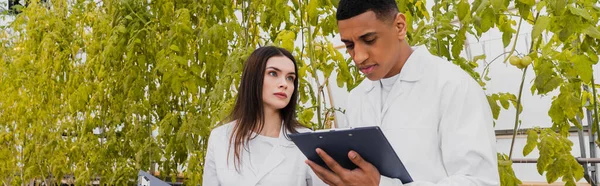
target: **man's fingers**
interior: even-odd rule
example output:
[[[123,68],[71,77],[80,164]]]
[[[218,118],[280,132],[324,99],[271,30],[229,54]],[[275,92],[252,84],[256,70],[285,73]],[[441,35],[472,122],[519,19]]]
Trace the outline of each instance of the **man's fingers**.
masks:
[[[330,171],[315,163],[309,160],[306,160],[305,163],[307,163],[309,166],[317,176],[318,177],[327,184],[330,185],[334,185],[334,183],[338,183],[340,180],[340,178],[336,175]]]
[[[332,171],[338,175],[342,175],[345,171],[349,171],[348,170],[340,166],[339,163],[329,156],[326,152],[319,148],[317,148],[316,151],[317,153],[322,159],[325,163]]]
[[[313,162],[309,160],[305,160],[305,163],[309,165],[309,166],[313,171],[321,180],[326,181],[324,176],[323,175],[324,172],[329,171],[318,165]]]
[[[348,154],[349,159],[356,165],[360,168],[364,170],[373,168],[373,165],[370,163],[364,160],[358,153],[354,151],[350,151]]]

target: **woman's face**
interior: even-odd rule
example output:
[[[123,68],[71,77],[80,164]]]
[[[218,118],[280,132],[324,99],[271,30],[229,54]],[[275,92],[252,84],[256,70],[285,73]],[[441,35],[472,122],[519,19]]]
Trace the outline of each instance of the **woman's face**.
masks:
[[[288,58],[284,56],[275,56],[268,59],[265,70],[264,75],[262,94],[263,103],[265,108],[265,111],[270,110],[278,110],[283,108],[287,106],[289,102],[294,91],[294,80],[296,79],[295,68],[294,63]]]

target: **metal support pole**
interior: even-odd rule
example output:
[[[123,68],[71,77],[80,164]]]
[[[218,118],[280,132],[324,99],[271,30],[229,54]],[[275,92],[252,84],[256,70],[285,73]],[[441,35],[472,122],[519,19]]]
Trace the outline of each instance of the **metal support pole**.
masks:
[[[584,141],[584,137],[583,130],[578,128],[578,136],[580,148],[581,156],[581,158],[586,158],[586,145]],[[584,169],[584,177],[588,183],[589,183],[593,186],[597,186],[596,185],[594,181],[590,176],[590,173],[588,167],[589,165],[586,163],[582,164],[582,165]],[[577,117],[577,121],[578,119],[579,123],[582,123],[582,117],[581,119],[578,115]]]
[[[596,152],[595,135],[592,125],[593,125],[592,112],[591,110],[587,109],[586,108],[586,112],[588,127],[589,144],[590,154],[590,158],[596,158]],[[590,172],[592,183],[595,185],[597,182],[597,165],[598,164],[594,163],[590,165]]]

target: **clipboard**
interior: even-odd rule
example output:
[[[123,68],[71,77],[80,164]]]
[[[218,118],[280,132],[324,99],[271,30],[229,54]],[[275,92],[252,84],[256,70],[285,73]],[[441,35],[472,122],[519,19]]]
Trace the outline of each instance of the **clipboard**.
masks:
[[[348,157],[348,152],[352,150],[356,151],[365,161],[369,162],[375,166],[381,174],[387,177],[400,179],[404,185],[405,184],[413,182],[412,178],[379,127],[377,126],[370,126],[366,127],[360,127],[344,129],[334,129],[323,131],[308,132],[304,133],[289,134],[290,138],[308,159],[328,169],[330,169],[318,155],[315,150],[320,147],[323,150],[343,167],[351,170],[357,168]]]

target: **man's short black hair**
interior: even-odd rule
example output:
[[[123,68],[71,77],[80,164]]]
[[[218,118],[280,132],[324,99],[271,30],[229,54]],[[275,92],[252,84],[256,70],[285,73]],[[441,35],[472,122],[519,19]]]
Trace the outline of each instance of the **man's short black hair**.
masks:
[[[337,21],[345,20],[369,11],[373,11],[376,15],[379,20],[384,21],[391,19],[398,13],[398,8],[395,0],[340,0],[337,8],[336,17]]]

